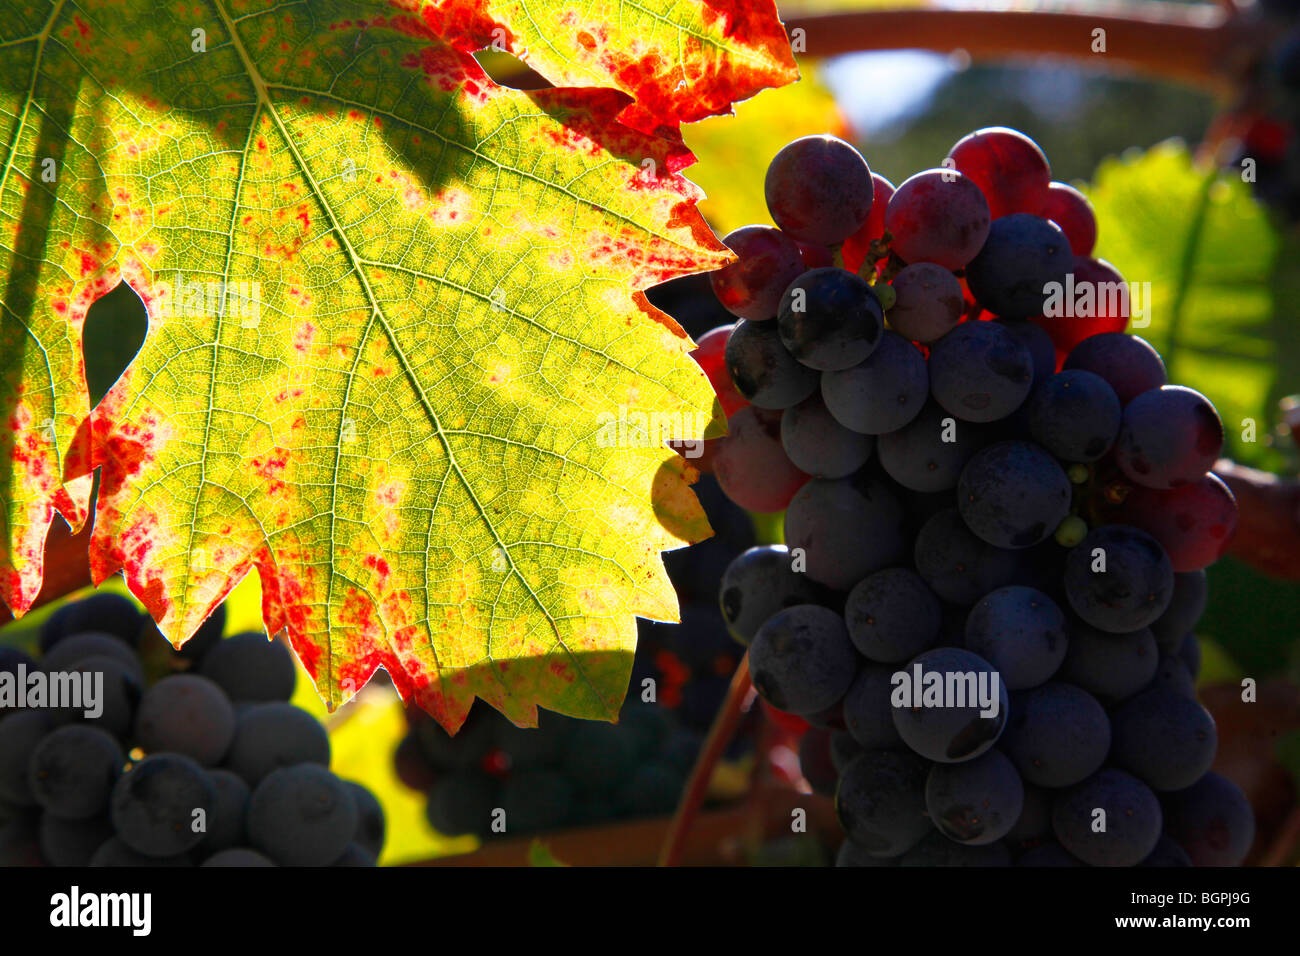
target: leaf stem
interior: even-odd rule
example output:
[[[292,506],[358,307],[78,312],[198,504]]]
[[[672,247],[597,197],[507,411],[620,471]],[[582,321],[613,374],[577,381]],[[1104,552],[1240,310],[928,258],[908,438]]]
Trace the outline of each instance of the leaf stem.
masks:
[[[732,738],[741,719],[744,705],[751,687],[747,650],[733,675],[728,691],[701,750],[666,835],[659,859],[659,866],[670,867],[678,865],[691,827],[703,803],[714,769]]]

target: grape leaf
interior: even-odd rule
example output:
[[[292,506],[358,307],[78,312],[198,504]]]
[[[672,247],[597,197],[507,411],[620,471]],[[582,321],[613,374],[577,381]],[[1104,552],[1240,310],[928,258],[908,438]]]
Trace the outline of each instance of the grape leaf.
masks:
[[[454,731],[477,694],[520,724],[533,725],[538,704],[572,715],[614,719],[630,672],[635,615],[676,621],[678,608],[659,553],[710,533],[687,482],[693,473],[658,438],[722,434],[723,422],[684,332],[635,291],[676,275],[716,268],[729,258],[694,208],[700,192],[679,174],[693,159],[677,139],[652,136],[615,122],[630,100],[618,90],[511,91],[495,86],[469,55],[439,41],[415,2],[208,0],[154,6],[82,0],[0,4],[0,119],[6,151],[0,182],[0,245],[5,265],[0,332],[1,597],[20,614],[40,588],[40,544],[56,507],[74,525],[84,519],[91,472],[102,467],[90,559],[96,582],[119,570],[171,641],[180,644],[251,568],[262,578],[264,624],[287,635],[328,705],[343,703],[382,665],[400,690]],[[79,337],[91,301],[126,280],[149,308],[150,332],[132,364],[89,415]]]
[[[426,3],[421,10],[427,22],[456,48],[468,51],[488,47],[514,53],[556,86],[613,87],[631,95],[635,101],[619,118],[625,123],[648,131],[730,112],[732,102],[747,99],[763,89],[792,82],[799,77],[793,54],[772,0],[705,0],[695,3],[654,4],[626,2],[579,4],[547,0],[461,0],[448,3]]]

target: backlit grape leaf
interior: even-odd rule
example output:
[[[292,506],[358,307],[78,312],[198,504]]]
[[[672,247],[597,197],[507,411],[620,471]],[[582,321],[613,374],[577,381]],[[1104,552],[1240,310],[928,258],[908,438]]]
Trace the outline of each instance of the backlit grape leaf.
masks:
[[[640,129],[653,130],[730,112],[732,102],[746,99],[766,88],[791,82],[799,77],[791,47],[772,0],[705,0],[701,2],[651,3],[610,0],[567,3],[562,0],[451,0],[424,3],[422,12],[427,23],[456,48],[468,51],[489,47],[513,53],[556,86],[613,87],[633,96],[635,102],[619,119]]]
[[[1165,358],[1171,381],[1193,387],[1207,395],[1221,412],[1227,434],[1227,455],[1264,468],[1272,464],[1265,440],[1276,416],[1273,406],[1280,329],[1275,319],[1272,277],[1279,241],[1266,213],[1239,178],[1196,167],[1184,144],[1170,142],[1103,163],[1086,191],[1095,208],[1098,222],[1097,255],[1112,262],[1130,283],[1150,283],[1149,325],[1141,327],[1135,319],[1129,330],[1149,340]],[[1255,420],[1255,441],[1242,441],[1245,419]]]
[[[217,0],[127,4],[105,0],[0,2],[0,122],[6,150],[0,188],[3,311],[0,324],[0,485],[4,490],[0,594],[21,613],[40,587],[40,544],[55,506],[75,523],[83,517],[90,471],[103,466],[90,563],[97,581],[119,569],[170,640],[182,642],[244,574],[259,571],[267,630],[284,630],[329,705],[349,699],[382,664],[400,689],[454,730],[478,694],[522,725],[535,723],[536,706],[613,720],[627,684],[637,616],[676,621],[677,605],[659,553],[710,533],[679,458],[662,447],[662,437],[722,433],[707,380],[686,355],[691,341],[636,291],[675,275],[715,268],[729,257],[694,209],[700,193],[678,173],[693,157],[680,145],[615,123],[629,98],[616,90],[509,91],[493,85],[471,58],[436,39],[416,2]],[[150,332],[133,363],[88,417],[79,336],[89,303],[126,280],[149,308]]]

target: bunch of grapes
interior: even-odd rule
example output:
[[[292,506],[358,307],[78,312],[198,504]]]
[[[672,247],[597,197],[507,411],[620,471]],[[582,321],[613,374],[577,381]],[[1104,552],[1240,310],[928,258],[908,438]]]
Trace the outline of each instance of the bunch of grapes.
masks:
[[[428,793],[427,816],[434,829],[447,836],[474,835],[484,839],[521,837],[565,828],[670,814],[674,810],[701,745],[699,733],[680,726],[669,709],[631,695],[616,724],[576,719],[540,710],[538,728],[519,728],[481,700],[476,702],[461,729],[453,737],[421,711],[409,711],[410,731],[399,745],[394,759],[398,775],[409,787]]]
[[[838,857],[844,865],[1236,865],[1254,840],[1252,811],[1237,786],[1212,771],[1217,728],[1194,694],[1200,656],[1193,629],[1206,604],[1206,567],[1221,554],[1236,523],[1235,499],[1211,470],[1223,446],[1223,426],[1210,400],[1190,388],[1168,384],[1163,360],[1146,341],[1125,333],[1129,304],[1114,266],[1091,257],[1097,226],[1086,197],[1052,178],[1040,147],[1017,131],[994,127],[965,136],[942,164],[892,187],[849,144],[830,136],[803,137],[781,149],[767,172],[766,199],[776,227],[746,226],[725,238],[739,259],[711,276],[716,297],[739,321],[703,336],[695,356],[711,379],[731,426],[707,457],[722,490],[746,509],[784,512],[784,545],[751,548],[729,565],[719,599],[733,637],[748,648],[752,683],[765,701],[814,725],[801,744],[805,775],[816,789],[832,794],[847,837]]]
[[[286,646],[251,631],[223,638],[225,611],[221,606],[179,651],[171,650],[147,616],[124,596],[102,593],[62,606],[42,625],[39,660],[12,648],[0,649],[0,672],[29,687],[31,674],[44,673],[50,686],[87,675],[103,681],[99,713],[91,717],[79,706],[0,708],[0,865],[107,866],[374,866],[386,835],[384,813],[370,790],[330,773],[330,740],[320,722],[289,702],[297,679],[294,658]]]

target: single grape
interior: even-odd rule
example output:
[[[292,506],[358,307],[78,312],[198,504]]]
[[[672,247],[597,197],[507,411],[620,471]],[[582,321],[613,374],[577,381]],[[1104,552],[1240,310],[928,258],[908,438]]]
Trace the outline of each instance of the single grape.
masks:
[[[1051,302],[1054,290],[1058,297],[1064,294],[1066,278],[1075,260],[1065,235],[1055,223],[1022,211],[993,219],[986,242],[966,269],[966,281],[973,295],[983,307],[1000,316],[1014,318],[1029,318],[1043,314]]]
[[[226,767],[243,777],[254,788],[273,770],[303,763],[312,763],[328,767],[330,758],[330,740],[321,724],[310,714],[288,703],[273,702],[256,705],[238,717],[233,739],[226,757]]]
[[[1187,485],[1204,477],[1220,455],[1224,440],[1223,425],[1214,407],[1204,395],[1190,388],[1166,385],[1137,396],[1124,408],[1123,419],[1116,445],[1116,461],[1130,479],[1143,486],[1162,490]]]
[[[1053,182],[1048,186],[1043,203],[1037,210],[1030,210],[1042,217],[1056,222],[1066,235],[1075,256],[1090,256],[1096,243],[1097,233],[1097,223],[1091,204],[1081,192],[1065,183]]]
[[[339,857],[347,847],[357,827],[357,807],[345,784],[325,767],[307,763],[273,770],[256,787],[249,801],[247,827],[252,844],[274,861],[284,866],[326,866]]]
[[[858,651],[870,660],[882,663],[900,663],[911,659],[934,645],[938,641],[942,617],[942,607],[938,598],[918,574],[908,568],[886,568],[869,575],[852,588],[848,596],[844,612],[850,638]]]
[[[1014,339],[1028,351],[1031,357],[1033,369],[1031,395],[1056,373],[1057,360],[1056,349],[1051,338],[1045,330],[1034,321],[1025,319],[999,318],[995,323],[1010,333]]]
[[[170,857],[192,849],[204,838],[205,830],[196,828],[197,812],[202,810],[203,820],[211,813],[215,799],[215,786],[202,767],[188,757],[178,754],[165,753],[148,756],[119,778],[112,792],[110,809],[113,825],[118,837],[134,851],[152,857]]]
[[[1123,412],[1118,398],[1108,383],[1098,375],[1081,369],[1072,369],[1055,374],[1034,392],[1027,405],[1030,432],[1035,441],[1059,458],[1073,462],[1092,462],[1102,457],[1114,443],[1119,431]]]
[[[747,225],[733,231],[722,240],[737,256],[736,260],[710,274],[712,289],[719,302],[731,313],[739,318],[756,322],[775,318],[783,291],[806,270],[800,248],[792,238],[775,228],[759,225]]]
[[[826,407],[840,424],[854,432],[877,436],[903,428],[919,414],[928,399],[929,385],[925,360],[917,349],[896,333],[887,330],[870,356],[851,368],[824,372],[821,378],[821,395]]]
[[[12,714],[0,723],[0,800],[21,807],[37,806],[38,801],[30,786],[28,770],[32,755],[43,739],[53,728],[53,723],[48,714],[40,710],[25,710]]]
[[[1218,475],[1208,474],[1195,482],[1171,490],[1161,491],[1138,487],[1131,491],[1116,514],[1117,518],[1150,534],[1166,552],[1176,572],[1192,572],[1204,569],[1223,555],[1237,526],[1238,514],[1235,496]]]
[[[1155,675],[1144,690],[1165,689],[1190,699],[1196,699],[1195,679],[1182,659],[1174,654],[1161,653]]]
[[[1176,652],[1186,634],[1193,629],[1202,616],[1208,602],[1208,580],[1204,569],[1187,572],[1175,572],[1174,586],[1169,608],[1150,626],[1161,652]]]
[[[837,772],[842,774],[844,770],[853,759],[862,754],[864,750],[850,732],[846,729],[836,729],[831,731],[830,744],[830,752],[832,764]]]
[[[244,779],[229,770],[214,768],[206,771],[214,789],[214,799],[207,823],[207,831],[199,845],[199,850],[209,854],[239,846],[246,842],[246,817],[251,791]]]
[[[82,819],[67,819],[46,811],[41,816],[39,824],[39,840],[41,853],[51,866],[62,867],[82,867],[89,866],[98,848],[114,835],[111,823],[103,812],[104,807],[101,803],[98,815]]]
[[[235,735],[235,714],[230,702],[217,684],[205,677],[191,674],[178,674],[160,680],[145,692],[135,719],[135,735],[138,745],[148,753],[167,751],[185,754],[205,766],[215,766],[224,757]],[[208,662],[218,652],[209,653]]]
[[[68,820],[85,820],[101,814],[127,760],[115,737],[100,729],[84,725],[69,725],[57,729],[45,736],[32,751],[28,768],[28,782],[32,795],[47,812]]]
[[[1157,688],[1140,693],[1119,706],[1112,715],[1113,736],[1111,762],[1135,775],[1155,790],[1178,790],[1192,785],[1211,767],[1217,746],[1217,732],[1213,718],[1197,701],[1167,688]]]
[[[858,364],[872,354],[880,340],[883,327],[883,309],[871,288],[862,278],[844,269],[824,268],[804,273],[786,288],[778,313],[778,326],[781,344],[803,365],[820,371],[846,369]]]
[[[847,590],[873,571],[899,562],[906,550],[903,513],[897,498],[883,480],[861,472],[847,479],[812,479],[791,500],[784,517],[784,538],[790,549],[803,548],[809,579],[837,590]]]
[[[836,812],[847,836],[866,854],[878,857],[896,857],[908,851],[932,830],[925,807],[925,788],[928,765],[923,759],[905,751],[867,751],[852,761],[840,777],[835,796]]]
[[[926,521],[915,539],[914,560],[917,571],[935,593],[943,600],[953,604],[970,605],[992,590],[1014,583],[1020,570],[1016,552],[995,547],[975,536],[969,529],[956,509],[950,508],[939,512]]]
[[[1163,868],[1174,867],[1191,867],[1193,864],[1187,852],[1166,834],[1162,833],[1154,849],[1138,866]]]
[[[779,610],[796,604],[817,603],[819,590],[804,573],[794,571],[788,548],[783,545],[767,545],[749,549],[734,558],[724,574],[720,594],[721,611],[731,634],[741,644],[748,645],[764,622]]]
[[[819,382],[817,372],[798,362],[782,342],[780,333],[775,323],[758,323],[740,320],[729,335],[725,348],[725,358],[727,371],[738,393],[744,398],[760,408],[783,409],[797,404],[817,389]]]
[[[810,476],[797,468],[787,455],[781,440],[780,417],[749,406],[736,412],[729,420],[729,434],[720,439],[713,461],[714,474],[722,490],[731,501],[750,511],[775,512],[785,509]]]
[[[1010,852],[1004,844],[995,842],[987,845],[973,846],[955,842],[939,832],[931,832],[914,847],[902,856],[898,865],[905,867],[957,867],[961,866],[984,867],[1005,867],[1011,864]]]
[[[1255,823],[1251,805],[1242,791],[1234,782],[1211,770],[1187,788],[1162,795],[1167,834],[1186,851],[1194,866],[1239,866],[1250,849],[1255,837]]]
[[[1056,676],[1086,690],[1108,706],[1131,696],[1147,685],[1155,675],[1159,661],[1159,653],[1148,627],[1124,635],[1099,630],[1072,618],[1069,625],[1069,642],[1066,657]]]
[[[934,263],[917,262],[902,269],[890,284],[896,295],[896,302],[888,311],[888,321],[891,328],[906,339],[929,344],[941,338],[957,325],[965,309],[965,304],[961,284],[950,270]]]
[[[724,415],[729,417],[749,403],[736,389],[727,370],[725,354],[726,343],[734,327],[734,323],[711,329],[697,340],[697,347],[690,354],[705,373],[716,394]]]
[[[987,199],[991,216],[995,219],[1017,213],[1037,212],[1048,198],[1051,179],[1050,167],[1042,150],[1033,140],[1016,130],[1005,127],[989,127],[977,130],[965,136],[954,145],[948,154],[953,166],[977,185]]]
[[[1050,679],[1064,661],[1068,644],[1065,615],[1050,597],[1037,589],[1013,584],[991,592],[975,603],[966,621],[964,647],[987,660],[999,671],[1008,690],[1019,690],[1039,685]]]
[[[296,681],[296,664],[292,653],[284,643],[269,639],[261,632],[244,632],[225,639],[211,649],[200,663],[199,673],[216,683],[232,701],[288,701],[292,695]]]
[[[998,674],[987,661],[966,650],[942,647],[924,652],[899,671],[909,679],[903,684],[897,674],[892,698],[894,723],[905,743],[914,751],[927,759],[943,763],[957,763],[974,759],[989,750],[1003,732],[1008,718],[1008,696]]]
[[[884,222],[886,209],[895,189],[891,182],[873,171],[872,175],[873,191],[873,202],[871,212],[865,222],[850,236],[844,242],[841,248],[841,252],[845,268],[856,273],[863,274],[862,267],[871,251],[871,241],[883,239],[885,228]],[[809,263],[807,267],[812,268],[831,264],[827,262]]]
[[[1017,409],[1028,395],[1033,379],[1033,360],[1029,352],[1003,326],[990,322],[965,322],[932,345],[929,366],[931,391],[936,401],[956,418],[974,422],[991,422],[1005,417]]]
[[[1165,385],[1167,381],[1166,368],[1157,351],[1141,337],[1115,331],[1091,335],[1081,341],[1070,350],[1063,364],[1063,369],[1082,369],[1099,375],[1109,383],[1124,406],[1142,393]]]
[[[873,206],[873,183],[871,171],[860,153],[851,145],[838,137],[823,134],[803,136],[785,145],[772,160],[765,175],[764,192],[769,212],[780,229],[796,240],[834,246],[844,241],[867,221]]]
[[[1194,632],[1189,632],[1184,638],[1177,651],[1179,658],[1185,665],[1194,680],[1198,678],[1200,673],[1202,657],[1200,644]]]
[[[40,643],[42,654],[47,656],[56,645],[71,636],[88,632],[107,633],[133,650],[138,644],[144,618],[135,603],[123,595],[111,592],[101,592],[64,605],[42,625]]]
[[[76,674],[81,686],[85,687],[85,674],[97,685],[102,679],[102,690],[94,707],[89,706],[90,696],[86,696],[79,703],[51,710],[51,717],[57,725],[89,722],[121,739],[126,739],[133,725],[135,712],[141,698],[141,682],[137,674],[139,667],[131,667],[114,658],[101,655],[91,655],[78,661],[63,672]]]
[[[1080,782],[1099,769],[1105,760],[1110,746],[1111,734],[1109,719],[1101,704],[1081,687],[1057,680],[1017,693],[1012,698],[1011,713],[998,747],[1009,757],[1026,783],[1049,788],[1067,787]]]
[[[1174,570],[1168,555],[1152,536],[1141,530],[1125,525],[1109,525],[1093,529],[1080,544],[1067,553],[1065,575],[1065,591],[1071,607],[1087,624],[1112,633],[1127,633],[1147,627],[1163,614],[1172,599]]]
[[[65,672],[89,657],[109,657],[122,665],[142,684],[144,680],[144,671],[138,656],[132,647],[114,635],[104,632],[83,632],[66,636],[41,658],[40,667],[50,674]]]
[[[842,703],[842,715],[847,730],[863,750],[899,749],[905,746],[894,724],[890,699],[894,667],[868,663],[860,668]]]
[[[797,405],[783,411],[781,426],[782,445],[791,462],[800,470],[815,477],[836,478],[846,477],[856,471],[869,460],[874,450],[875,440],[873,436],[850,430],[833,416],[819,394],[815,393]]]
[[[1106,768],[1057,797],[1053,810],[1053,829],[1062,846],[1085,863],[1095,866],[1135,866],[1147,857],[1155,847],[1161,832],[1162,818],[1160,802],[1148,787],[1135,777],[1118,769]],[[1097,828],[1099,810],[1104,812],[1105,830]]]
[[[878,436],[877,453],[881,465],[890,478],[909,490],[925,493],[937,493],[955,488],[964,465],[988,440],[988,430],[982,426],[956,418],[934,401],[929,401],[913,420],[899,430]]]
[[[797,605],[778,612],[760,628],[749,649],[749,668],[755,689],[767,701],[781,710],[801,714],[812,714],[834,706],[844,695],[855,677],[857,658],[842,617],[829,609],[816,605]]]
[[[891,250],[907,263],[931,262],[951,270],[962,269],[977,255],[988,236],[991,219],[987,200],[976,183],[952,169],[932,169],[915,174],[903,182],[890,198],[885,215],[885,227],[893,236]]]
[[[986,845],[1005,837],[1021,815],[1024,799],[1024,786],[1011,761],[998,750],[991,750],[979,757],[960,764],[935,763],[929,770],[926,787],[926,804],[930,818],[946,837],[964,845]]]
[[[956,494],[959,510],[970,530],[989,544],[1010,549],[1030,547],[1048,539],[1068,513],[1072,496],[1071,483],[1059,463],[1039,446],[1025,441],[1003,441],[985,447],[974,454],[961,473]]]

